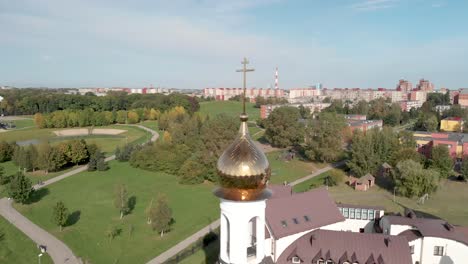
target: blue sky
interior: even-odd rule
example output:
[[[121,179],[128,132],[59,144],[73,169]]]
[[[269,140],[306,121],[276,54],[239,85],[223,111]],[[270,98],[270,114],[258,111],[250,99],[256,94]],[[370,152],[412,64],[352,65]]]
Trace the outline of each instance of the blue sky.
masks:
[[[274,68],[279,66],[280,88],[304,87],[320,82],[326,87],[394,88],[399,78],[405,78],[415,83],[422,77],[434,82],[436,86],[457,89],[468,85],[468,1],[464,0],[214,0],[144,0],[140,1],[92,0],[69,1],[65,0],[0,0],[0,85],[66,87],[124,86],[141,87],[148,85],[185,88],[224,87],[241,87],[241,75],[235,72],[244,56],[248,57],[256,72],[249,74],[249,86],[264,87],[273,84]]]

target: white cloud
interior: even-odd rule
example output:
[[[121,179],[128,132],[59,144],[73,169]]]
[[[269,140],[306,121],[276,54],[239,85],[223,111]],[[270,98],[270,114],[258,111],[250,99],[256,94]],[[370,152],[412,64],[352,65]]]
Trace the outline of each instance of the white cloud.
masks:
[[[398,0],[368,0],[364,1],[361,1],[356,3],[351,6],[354,9],[358,11],[373,11],[378,10],[391,8],[395,6],[397,4]]]

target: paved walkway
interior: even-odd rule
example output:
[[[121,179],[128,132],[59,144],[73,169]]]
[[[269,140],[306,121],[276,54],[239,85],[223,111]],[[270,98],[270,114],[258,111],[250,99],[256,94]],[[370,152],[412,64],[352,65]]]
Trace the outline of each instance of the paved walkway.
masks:
[[[26,235],[32,240],[39,245],[45,245],[47,248],[47,252],[51,257],[55,264],[79,264],[81,263],[73,253],[71,249],[62,242],[46,231],[39,227],[22,215],[12,207],[12,200],[8,200],[7,198],[0,199],[0,214],[7,220]],[[32,187],[36,190],[39,189],[79,173],[87,170],[87,165],[83,165],[61,175],[50,179],[41,184],[37,184]],[[151,133],[152,135],[150,141],[156,141],[160,135],[157,132],[140,125],[133,125]],[[106,158],[105,161],[110,161],[115,159],[115,155]]]
[[[189,237],[179,243],[148,262],[147,264],[159,264],[164,262],[173,257],[178,253],[184,249],[188,247],[199,239],[203,237],[211,231],[219,227],[220,225],[220,220],[218,219]],[[308,180],[334,168],[343,166],[347,162],[344,160],[332,164],[320,169],[309,175],[303,177],[293,182],[289,183],[289,185],[293,186]]]
[[[292,186],[293,186],[308,180],[313,178],[317,176],[334,168],[340,167],[346,164],[346,160],[342,160],[342,161],[337,162],[327,166],[323,168],[318,170],[311,174],[298,179],[290,183],[288,184]]]
[[[218,219],[189,237],[179,243],[168,250],[164,252],[155,258],[149,261],[147,264],[160,264],[174,256],[181,251],[197,241],[198,239],[203,237],[211,231],[219,227],[220,225],[220,220]]]
[[[55,264],[60,264],[64,263],[69,264],[80,264],[80,262],[77,258],[73,253],[70,248],[66,246],[63,242],[59,240],[49,233],[39,227],[15,210],[12,206],[12,201],[7,199],[8,198],[0,199],[0,214],[7,220],[29,237],[32,240],[39,245],[45,245],[47,249],[47,252],[53,260]]]

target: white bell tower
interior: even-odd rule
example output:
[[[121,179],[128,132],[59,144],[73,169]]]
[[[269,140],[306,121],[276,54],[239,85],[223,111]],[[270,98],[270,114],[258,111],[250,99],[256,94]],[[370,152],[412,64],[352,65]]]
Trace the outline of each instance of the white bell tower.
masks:
[[[235,264],[248,263],[256,264],[261,263],[265,256],[264,250],[265,244],[265,210],[266,204],[265,200],[249,201],[234,201],[221,199],[221,225],[220,248],[220,259],[221,263],[231,263]]]
[[[243,111],[240,117],[241,125],[238,135],[223,153],[216,164],[220,182],[220,187],[215,190],[214,194],[220,198],[221,220],[220,243],[220,253],[219,262],[223,264],[257,264],[262,263],[265,257],[265,220],[266,200],[271,196],[271,192],[266,188],[266,184],[270,177],[271,173],[270,165],[263,151],[258,148],[250,136],[247,123],[248,117],[245,111],[246,73],[254,70],[246,68],[248,61],[245,57],[242,63],[244,67],[239,71],[243,73],[244,92],[243,101]]]

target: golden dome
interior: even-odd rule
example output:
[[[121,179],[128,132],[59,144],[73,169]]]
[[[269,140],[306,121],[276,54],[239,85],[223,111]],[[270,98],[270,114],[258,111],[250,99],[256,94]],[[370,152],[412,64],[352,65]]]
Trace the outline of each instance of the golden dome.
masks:
[[[246,114],[241,114],[241,124],[238,136],[222,154],[217,163],[217,170],[220,177],[221,188],[215,193],[222,198],[233,200],[254,200],[266,197],[268,192],[265,188],[271,174],[269,163],[263,151],[258,148],[249,135],[247,123],[248,118]]]

